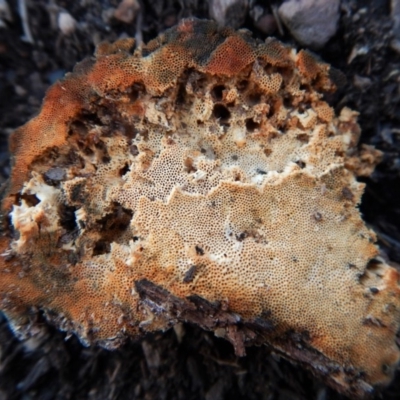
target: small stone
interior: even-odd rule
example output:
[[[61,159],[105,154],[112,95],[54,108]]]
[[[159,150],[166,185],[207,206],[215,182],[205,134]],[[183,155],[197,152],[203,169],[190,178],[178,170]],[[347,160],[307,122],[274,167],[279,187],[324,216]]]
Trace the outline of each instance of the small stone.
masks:
[[[0,26],[1,27],[6,27],[6,25],[4,21],[12,22],[12,16],[11,11],[7,2],[5,1],[7,0],[0,0],[0,25],[1,23],[5,24]]]
[[[77,22],[76,21],[68,12],[64,11],[62,11],[58,16],[58,27],[63,34],[65,35],[69,35],[71,34],[75,31]]]
[[[116,9],[112,7],[111,7],[102,11],[101,15],[102,19],[105,24],[109,24],[114,16]]]
[[[21,97],[26,95],[27,93],[26,88],[25,90],[22,86],[18,85],[15,85],[14,90],[15,88],[15,93],[19,96]]]
[[[44,173],[44,179],[46,183],[52,186],[54,186],[65,179],[66,175],[66,173],[64,169],[57,167],[50,169]]]
[[[400,0],[391,0],[391,16],[393,23],[393,35],[394,37],[391,43],[391,48],[398,53],[400,53]]]
[[[239,28],[244,22],[247,13],[248,5],[248,0],[210,0],[209,7],[209,11],[210,17],[216,21],[220,26],[229,26],[235,28]]]
[[[138,1],[136,0],[122,0],[118,6],[114,13],[114,18],[124,23],[128,24],[133,22],[136,17],[137,14],[140,9],[140,5]]]
[[[255,27],[265,34],[268,35],[272,35],[277,29],[277,23],[273,15],[268,13],[267,13],[263,15],[255,22]]]
[[[264,8],[259,5],[255,5],[250,11],[249,14],[252,19],[256,22],[261,18],[264,13]]]
[[[366,90],[371,87],[372,83],[371,79],[370,78],[361,76],[356,74],[353,79],[353,82],[354,86],[361,90]]]
[[[318,49],[324,46],[328,41],[336,32],[339,19],[339,10],[340,0],[287,0],[278,9],[279,16],[290,32],[299,43],[314,49]]]

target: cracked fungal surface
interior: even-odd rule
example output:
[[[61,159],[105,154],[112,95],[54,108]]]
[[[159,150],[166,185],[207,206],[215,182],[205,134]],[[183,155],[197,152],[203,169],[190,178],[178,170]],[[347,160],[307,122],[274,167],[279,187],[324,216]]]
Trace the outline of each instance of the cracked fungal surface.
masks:
[[[347,395],[360,396],[372,393],[375,387],[389,382],[400,357],[396,339],[400,320],[399,273],[380,257],[373,232],[366,227],[357,208],[364,188],[355,176],[371,174],[380,153],[367,146],[357,150],[359,131],[356,112],[345,108],[337,115],[324,99],[324,95],[335,90],[342,75],[304,50],[299,52],[272,39],[262,42],[254,39],[246,32],[217,27],[213,22],[187,19],[136,51],[133,38],[99,45],[94,58],[86,59],[47,92],[40,114],[12,134],[10,146],[14,156],[12,174],[3,195],[0,276],[0,305],[17,333],[27,334],[38,310],[62,330],[75,332],[84,344],[98,343],[112,349],[127,337],[167,328],[180,321],[193,322],[230,340],[238,354],[244,354],[244,345],[267,344],[280,354],[305,366]]]

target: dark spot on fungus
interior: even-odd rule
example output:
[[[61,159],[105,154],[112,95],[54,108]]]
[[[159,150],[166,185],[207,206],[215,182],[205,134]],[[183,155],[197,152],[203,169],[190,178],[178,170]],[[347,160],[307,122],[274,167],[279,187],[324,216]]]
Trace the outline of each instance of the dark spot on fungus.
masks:
[[[200,247],[196,245],[195,248],[197,256],[198,255],[203,256],[204,254],[204,250]]]
[[[40,203],[40,201],[38,197],[34,194],[31,194],[25,193],[19,196],[20,201],[21,200],[24,200],[28,207],[33,207]]]
[[[261,99],[261,94],[259,93],[250,93],[248,96],[247,100],[250,106],[254,106],[260,103]]]
[[[134,144],[129,147],[130,152],[133,156],[137,156],[139,153],[139,151],[137,145],[134,145]]]
[[[71,191],[70,194],[70,198],[72,202],[74,202],[81,203],[85,201],[84,189],[85,185],[84,183],[78,183],[73,186]]]
[[[192,282],[194,278],[197,271],[197,269],[196,265],[192,265],[186,273],[185,273],[183,281],[184,283],[188,283]]]
[[[342,190],[342,194],[345,199],[348,200],[352,200],[354,197],[353,193],[351,191],[348,187],[344,187]]]
[[[76,215],[75,213],[77,209],[74,207],[68,206],[62,203],[59,207],[58,212],[60,224],[64,229],[70,232],[70,231],[74,231],[78,228],[76,219]]]
[[[309,142],[309,135],[305,133],[300,134],[296,135],[296,139],[300,141],[300,142],[307,143]]]
[[[123,176],[130,171],[130,167],[128,163],[125,163],[124,167],[122,167],[119,171],[119,175],[122,177]]]
[[[317,212],[316,211],[313,215],[314,219],[318,222],[322,220],[322,216],[321,213]]]
[[[256,122],[251,118],[247,119],[246,120],[246,129],[250,132],[252,132],[260,127],[260,124]]]
[[[244,240],[248,235],[247,232],[241,232],[240,234],[236,235],[236,239],[240,242]]]
[[[264,152],[265,156],[269,157],[272,153],[272,150],[268,148],[265,148],[263,152]]]
[[[304,161],[300,160],[299,160],[295,162],[301,169],[304,169],[306,167],[306,163]]]
[[[108,253],[111,251],[111,247],[109,242],[102,240],[100,240],[96,242],[92,253],[93,256],[96,256]]]
[[[192,158],[188,157],[184,160],[184,163],[185,169],[187,173],[193,173],[197,171],[197,169],[194,165],[194,160]]]
[[[212,97],[213,95],[214,100],[219,101],[221,101],[223,97],[223,91],[225,90],[225,86],[223,85],[216,85],[211,91]]]

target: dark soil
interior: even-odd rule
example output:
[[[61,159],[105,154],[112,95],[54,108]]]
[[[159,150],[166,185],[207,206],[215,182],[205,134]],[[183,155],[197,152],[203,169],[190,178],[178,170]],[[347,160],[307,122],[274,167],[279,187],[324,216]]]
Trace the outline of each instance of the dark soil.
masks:
[[[0,399],[236,399],[311,399],[326,400],[343,398],[305,372],[271,354],[266,347],[247,349],[247,357],[237,358],[231,345],[209,333],[188,325],[150,336],[139,342],[128,343],[118,351],[111,352],[97,347],[85,348],[73,337],[69,338],[42,322],[43,330],[39,336],[25,341],[18,341],[10,331],[4,318],[0,316]],[[73,68],[74,64],[93,52],[96,44],[103,40],[112,41],[122,36],[133,36],[148,41],[183,17],[193,16],[208,18],[208,1],[194,0],[140,0],[141,11],[132,23],[125,23],[109,16],[121,0],[26,0],[29,24],[34,42],[28,43],[21,39],[24,33],[17,0],[8,0],[12,16],[4,19],[4,26],[0,31],[0,183],[6,179],[10,171],[7,139],[10,133],[37,113],[48,86]],[[390,0],[342,0],[340,24],[337,33],[317,55],[345,73],[347,85],[332,97],[331,102],[338,110],[346,105],[359,111],[362,130],[361,142],[374,145],[384,152],[384,159],[370,179],[365,180],[367,185],[361,209],[366,220],[377,233],[382,252],[393,261],[400,263],[400,57],[392,47],[392,21],[390,13]],[[65,35],[58,29],[56,16],[60,9],[68,11],[79,24],[72,34]],[[400,399],[400,373],[397,378],[380,396],[385,399]],[[243,25],[260,38],[267,36],[256,28],[249,12]],[[287,31],[273,33],[281,40],[299,47]],[[250,11],[258,4],[269,10],[281,2],[251,1]]]

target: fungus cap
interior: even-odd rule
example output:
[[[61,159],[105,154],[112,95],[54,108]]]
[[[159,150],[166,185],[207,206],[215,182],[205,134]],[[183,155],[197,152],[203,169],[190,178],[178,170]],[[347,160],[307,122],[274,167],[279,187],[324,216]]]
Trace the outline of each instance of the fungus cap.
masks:
[[[363,224],[358,208],[364,185],[356,181],[356,174],[370,174],[380,154],[366,145],[358,156],[356,145],[360,133],[355,112],[345,107],[338,116],[324,100],[324,94],[335,90],[337,72],[304,50],[299,52],[272,39],[255,40],[246,32],[217,27],[213,22],[187,19],[135,51],[133,38],[98,45],[95,58],[82,61],[74,71],[49,89],[39,115],[13,133],[10,143],[14,163],[2,204],[3,220],[0,273],[0,305],[16,332],[26,333],[33,314],[40,310],[61,329],[75,332],[84,344],[98,343],[109,348],[117,347],[125,337],[167,328],[179,321],[188,321],[221,334],[233,343],[238,354],[244,354],[244,345],[269,344],[278,353],[307,367],[346,395],[361,396],[372,392],[374,387],[388,383],[400,358],[396,338],[400,320],[399,273],[380,258],[374,233]]]

